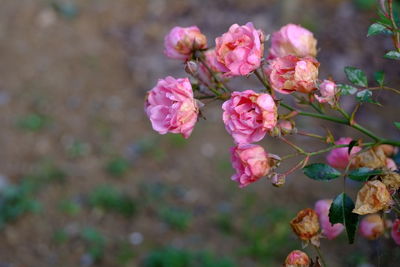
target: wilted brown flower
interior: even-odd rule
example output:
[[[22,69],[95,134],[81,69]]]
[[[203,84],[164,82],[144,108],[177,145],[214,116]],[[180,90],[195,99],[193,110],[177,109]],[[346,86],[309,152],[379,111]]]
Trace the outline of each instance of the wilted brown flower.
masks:
[[[396,172],[390,172],[386,174],[385,174],[380,177],[382,180],[382,181],[386,186],[389,190],[397,191],[400,187],[400,174],[399,174]]]
[[[392,205],[393,201],[389,192],[384,184],[377,180],[373,180],[375,181],[370,181],[366,182],[364,186],[360,190],[357,195],[357,199],[353,213],[358,213],[356,214],[363,215],[373,213],[375,213],[381,210],[384,210],[388,208]]]
[[[386,144],[382,144],[384,145],[380,145],[379,148],[382,149],[383,153],[388,157],[390,157],[395,153],[396,149],[394,146]]]
[[[295,234],[301,239],[305,241],[311,240],[312,238],[317,236],[320,228],[317,214],[316,213],[313,209],[308,208],[300,211],[295,218],[291,220],[290,224]]]
[[[294,250],[288,255],[285,261],[285,267],[308,267],[310,264],[310,260],[307,254],[302,251],[298,250]]]
[[[353,163],[354,168],[366,167],[374,169],[386,167],[386,156],[384,150],[381,146],[377,146],[370,149],[364,152],[362,152],[354,156]]]

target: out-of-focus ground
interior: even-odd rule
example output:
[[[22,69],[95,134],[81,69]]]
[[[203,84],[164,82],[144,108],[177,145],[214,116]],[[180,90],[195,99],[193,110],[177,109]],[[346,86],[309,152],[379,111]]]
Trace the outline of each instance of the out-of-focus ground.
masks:
[[[288,22],[301,24],[313,31],[318,41],[321,78],[332,76],[336,81],[345,82],[343,67],[349,65],[360,67],[371,77],[374,71],[384,69],[392,86],[399,85],[399,66],[381,56],[393,46],[388,37],[366,37],[367,29],[375,15],[372,1],[228,0],[224,1],[100,0],[74,1],[0,0],[0,186],[2,191],[0,219],[0,266],[276,266],[280,266],[291,249],[301,249],[301,243],[291,232],[288,222],[301,208],[312,207],[319,198],[332,198],[341,191],[341,182],[325,183],[309,180],[300,173],[291,176],[283,188],[275,188],[265,179],[240,190],[230,179],[229,148],[233,142],[222,126],[220,103],[211,104],[204,113],[207,119],[199,121],[190,139],[186,140],[174,135],[159,136],[153,131],[143,111],[143,101],[146,91],[152,88],[158,79],[167,76],[185,76],[181,63],[163,57],[163,36],[175,25],[187,26],[198,25],[209,38],[209,45],[232,24],[250,21],[269,34]],[[393,245],[392,241],[370,242],[358,237],[355,245],[348,245],[344,234],[334,241],[322,240],[322,250],[331,266],[395,266],[399,259],[399,249],[393,249],[395,256],[384,249]],[[361,110],[357,118],[371,129],[389,138],[399,137],[389,122],[398,119],[398,99],[382,92],[379,100],[386,108],[374,107]],[[323,134],[325,122],[301,118],[297,127]],[[291,150],[274,139],[267,138],[262,144],[272,153],[285,155]],[[324,146],[311,141],[293,138],[311,151]],[[335,137],[347,135],[360,136],[341,126],[334,126]],[[254,79],[247,79],[240,87],[261,89]],[[352,109],[353,103],[345,99],[345,108]],[[314,255],[312,248],[305,248],[310,255]]]

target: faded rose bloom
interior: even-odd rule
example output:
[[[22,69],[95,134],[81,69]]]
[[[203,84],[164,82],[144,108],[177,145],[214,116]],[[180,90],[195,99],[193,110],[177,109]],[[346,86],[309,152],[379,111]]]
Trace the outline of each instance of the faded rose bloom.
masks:
[[[379,214],[369,214],[361,220],[359,228],[360,230],[361,235],[370,240],[374,240],[378,238],[383,234],[385,229],[384,222]]]
[[[310,260],[307,254],[302,251],[298,250],[293,250],[295,251],[290,252],[285,261],[285,267],[308,267],[310,264]]]
[[[185,60],[189,59],[194,50],[207,48],[207,41],[206,37],[202,34],[197,26],[185,27],[187,28],[179,27],[174,27],[166,36],[164,41],[164,45],[165,49],[164,52],[167,57],[174,59]]]
[[[336,84],[332,81],[328,80],[324,80],[319,86],[319,88],[320,96],[315,94],[315,97],[318,102],[323,103],[328,103],[333,106],[336,92]]]
[[[295,92],[309,93],[317,89],[317,80],[319,63],[315,58],[309,57],[301,58],[291,55],[278,58],[271,61],[268,67],[265,68],[265,72],[273,89],[283,94],[289,94]]]
[[[294,232],[301,240],[308,241],[318,236],[318,234],[320,227],[317,214],[313,209],[308,208],[300,211],[295,218],[291,220],[290,224],[292,229]]]
[[[226,130],[232,135],[236,143],[251,143],[260,141],[265,136],[266,132],[274,128],[277,122],[277,108],[273,99],[269,94],[258,94],[251,90],[247,90],[242,92],[233,92],[230,99],[224,102],[222,106],[223,110],[223,122],[224,120]]]
[[[236,146],[231,148],[231,155],[232,165],[236,172],[231,178],[233,180],[239,183],[239,186],[242,187],[246,186],[251,183],[256,181],[262,177],[268,174],[270,167],[269,163],[268,154],[261,146],[252,144],[239,144]]]
[[[269,59],[291,55],[302,57],[310,56],[315,57],[317,53],[317,41],[314,37],[312,33],[308,30],[298,25],[289,24],[284,26],[278,31],[272,34],[271,39],[271,47],[269,51]]]
[[[364,186],[360,189],[357,195],[357,199],[356,201],[355,208],[352,212],[361,215],[375,213],[381,210],[386,210],[392,205],[393,201],[389,192],[384,184],[377,180],[373,180],[375,181],[370,181],[366,182]]]
[[[224,73],[227,76],[233,76],[246,75],[258,68],[260,66],[264,50],[264,45],[263,43],[264,35],[261,31],[254,28],[253,24],[249,22],[245,25],[241,26],[235,24],[230,27],[228,32],[225,33],[221,36],[216,38],[216,53],[217,59],[220,64],[220,71]]]
[[[387,162],[386,160],[387,158],[382,147],[378,146],[376,146],[355,156],[353,161],[355,169],[356,168],[366,167],[374,169],[381,168],[387,167],[386,166]]]
[[[188,78],[175,79],[175,78],[169,76],[164,79],[160,79],[155,87],[148,92],[145,104],[145,110],[152,124],[153,129],[161,134],[165,134],[169,132],[182,134],[185,138],[189,137],[197,121],[199,110],[195,100],[194,101],[192,88]]]
[[[393,224],[391,232],[391,236],[396,244],[400,246],[400,219],[396,219]]]
[[[332,201],[331,199],[323,199],[325,200],[320,200],[315,203],[315,210],[318,216],[320,225],[322,230],[322,234],[330,240],[334,239],[335,238],[344,230],[344,226],[343,225],[339,223],[332,225],[329,220],[329,211]]]
[[[332,150],[327,156],[327,161],[329,165],[335,168],[342,169],[346,169],[346,168],[349,163],[350,159],[352,159],[357,152],[361,151],[361,147],[355,146],[351,149],[351,151],[350,156],[348,152],[348,147],[338,148]],[[342,145],[349,144],[353,140],[351,139],[353,138],[343,137],[334,142],[337,145]]]

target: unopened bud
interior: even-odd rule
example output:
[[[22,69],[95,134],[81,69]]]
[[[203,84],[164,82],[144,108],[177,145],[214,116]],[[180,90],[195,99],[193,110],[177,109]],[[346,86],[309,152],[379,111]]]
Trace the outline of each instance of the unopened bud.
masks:
[[[286,176],[284,174],[280,174],[276,173],[272,176],[271,180],[272,184],[277,187],[280,187],[284,185],[285,183]]]
[[[380,237],[384,232],[385,226],[384,228],[384,223],[381,217],[377,214],[370,214],[363,218],[360,224],[360,231],[361,235],[370,240],[374,240]]]
[[[294,133],[294,126],[293,122],[292,122],[288,120],[282,120],[278,122],[279,129],[280,127],[281,134],[286,135],[286,134],[290,134]]]
[[[198,64],[194,61],[187,61],[185,65],[185,71],[189,74],[193,76],[195,76],[198,72]]]
[[[298,250],[294,250],[288,255],[285,261],[285,267],[308,267],[310,264],[310,260],[307,254],[302,251]]]
[[[277,127],[272,128],[269,133],[270,136],[273,137],[279,137],[283,134],[281,134],[281,130],[279,126],[275,126]]]

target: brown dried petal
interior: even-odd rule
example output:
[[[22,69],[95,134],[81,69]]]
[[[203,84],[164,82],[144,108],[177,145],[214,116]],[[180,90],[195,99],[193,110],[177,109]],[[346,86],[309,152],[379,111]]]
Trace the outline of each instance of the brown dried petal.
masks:
[[[375,147],[366,151],[356,155],[353,160],[353,167],[357,168],[366,167],[374,169],[386,167],[386,156],[382,148],[380,147]]]
[[[290,224],[294,232],[300,239],[305,240],[309,240],[318,235],[319,230],[320,228],[317,214],[316,213],[313,209],[307,208],[308,209],[301,210],[294,219],[291,220]]]
[[[357,195],[357,198],[355,208],[352,213],[358,213],[356,214],[363,215],[378,212],[378,211],[387,209],[392,205],[393,201],[389,192],[384,184],[377,180],[373,180],[375,181],[370,181],[365,184],[360,190]]]
[[[395,172],[390,172],[381,176],[382,181],[389,190],[393,190],[395,191],[399,189],[400,187],[400,174],[399,174]]]

